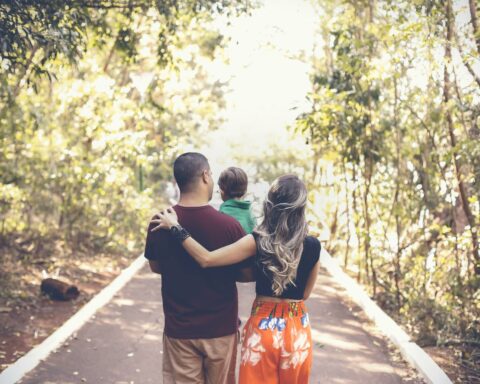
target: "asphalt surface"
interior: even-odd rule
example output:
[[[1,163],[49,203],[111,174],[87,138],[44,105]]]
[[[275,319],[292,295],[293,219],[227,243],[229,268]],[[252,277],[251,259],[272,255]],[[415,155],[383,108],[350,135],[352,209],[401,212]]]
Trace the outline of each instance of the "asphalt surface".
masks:
[[[161,278],[144,267],[115,297],[109,304],[104,307],[67,342],[20,381],[25,384],[52,383],[114,383],[145,384],[162,382],[162,333],[164,322],[160,290]],[[358,310],[349,302],[341,288],[336,285],[326,272],[322,270],[311,298],[307,302],[311,321],[314,346],[314,362],[310,383],[335,384],[364,383],[373,384],[421,383],[406,376],[409,370],[391,354],[385,341],[373,332],[371,326],[365,326],[365,319],[355,314]],[[244,324],[248,317],[254,294],[254,284],[238,284],[240,301],[240,316]]]

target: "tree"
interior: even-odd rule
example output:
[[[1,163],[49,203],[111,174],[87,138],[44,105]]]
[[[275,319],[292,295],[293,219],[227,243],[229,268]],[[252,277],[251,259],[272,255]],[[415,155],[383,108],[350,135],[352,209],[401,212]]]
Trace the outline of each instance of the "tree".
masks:
[[[469,341],[479,339],[474,327],[478,319],[478,222],[480,216],[478,159],[480,152],[478,125],[480,89],[474,61],[479,59],[476,6],[470,1],[455,5],[450,2],[407,2],[369,1],[336,3],[328,0],[319,0],[318,5],[322,9],[319,35],[326,57],[315,57],[312,76],[311,111],[298,117],[297,128],[309,139],[320,158],[329,158],[338,180],[330,193],[324,191],[325,186],[317,184],[316,188],[337,202],[313,205],[327,211],[319,216],[331,218],[326,225],[334,228],[328,247],[343,258],[346,269],[366,285],[378,303],[411,330],[421,345],[453,343],[461,347],[466,359],[462,364],[475,365],[475,349]],[[469,10],[471,22],[463,26],[456,26],[455,10]]]
[[[204,67],[216,55],[222,44],[221,34],[208,26],[215,14],[242,11],[245,6],[239,2],[219,1],[174,1],[164,2],[106,1],[98,2],[82,1],[60,2],[14,1],[0,4],[0,27],[3,31],[0,55],[2,61],[0,101],[0,139],[2,143],[0,158],[0,212],[2,221],[0,243],[9,258],[28,259],[39,254],[50,254],[54,248],[105,251],[139,251],[143,242],[143,228],[170,175],[171,160],[187,144],[200,142],[203,131],[216,128],[219,123],[218,112],[223,106],[223,85],[208,77]],[[200,52],[193,61],[187,57],[194,51]],[[194,86],[182,87],[185,82]]]

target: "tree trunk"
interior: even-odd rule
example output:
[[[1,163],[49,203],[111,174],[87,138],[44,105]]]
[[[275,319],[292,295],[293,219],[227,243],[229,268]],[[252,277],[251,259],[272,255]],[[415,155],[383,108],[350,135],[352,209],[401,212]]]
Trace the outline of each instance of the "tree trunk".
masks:
[[[369,23],[373,23],[374,19],[375,12],[374,14],[375,6],[375,0],[369,0],[368,5],[368,17]]]
[[[372,175],[373,168],[372,159],[367,157],[365,166],[366,170],[366,174],[363,178],[365,183],[363,196],[364,210],[364,251],[366,270],[367,275],[371,276],[371,279],[373,291],[374,298],[376,294],[376,272],[373,263],[373,258],[370,251],[371,247],[371,238],[370,234],[371,226],[371,218],[370,213],[369,198]]]
[[[345,160],[342,160],[342,167],[344,176],[345,192],[345,196],[346,214],[347,218],[346,243],[346,247],[344,259],[344,267],[347,268],[349,259],[350,245],[351,236],[350,231],[351,224],[350,223],[350,208],[349,201],[350,193],[348,183],[348,178]]]
[[[469,204],[468,195],[463,179],[462,170],[462,164],[456,148],[457,140],[455,135],[453,119],[449,104],[451,97],[450,91],[451,87],[450,81],[449,68],[451,64],[452,56],[451,47],[453,35],[453,20],[451,0],[447,0],[445,7],[446,17],[446,37],[445,50],[444,81],[443,100],[444,98],[447,127],[453,154],[455,173],[458,185],[462,206],[469,224],[472,241],[472,250],[475,274],[480,276],[480,254],[477,230],[475,218]],[[473,23],[473,15],[472,17],[472,25]]]
[[[394,266],[395,268],[394,273],[395,293],[397,310],[401,308],[401,303],[400,280],[401,274],[401,259],[402,251],[400,241],[402,231],[399,213],[397,209],[395,209],[399,203],[399,199],[402,173],[401,170],[401,161],[400,152],[402,139],[397,117],[398,115],[398,90],[396,77],[394,77],[394,123],[396,135],[396,169],[397,167],[396,183],[394,199],[394,210],[396,234],[396,238],[397,242],[396,247],[396,252],[394,262]]]
[[[360,223],[358,211],[358,204],[357,200],[358,198],[356,185],[352,190],[353,209],[354,219],[354,223],[357,240],[357,252],[358,266],[357,281],[362,282],[362,260],[360,256],[361,252],[361,242]],[[357,172],[355,162],[352,168],[352,179],[354,184],[356,184],[358,180],[357,179]],[[366,278],[368,284],[369,281],[368,264],[366,267],[367,273]]]
[[[76,286],[64,282],[53,278],[48,278],[41,281],[41,292],[49,296],[53,300],[60,300],[64,301],[76,299],[79,295],[80,292]]]

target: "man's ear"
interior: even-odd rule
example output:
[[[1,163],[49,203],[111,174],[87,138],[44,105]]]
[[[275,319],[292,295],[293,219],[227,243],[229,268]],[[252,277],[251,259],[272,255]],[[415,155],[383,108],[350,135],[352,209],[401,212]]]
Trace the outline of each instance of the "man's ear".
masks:
[[[204,170],[202,174],[202,181],[206,184],[208,184],[209,174],[208,175],[208,170]]]

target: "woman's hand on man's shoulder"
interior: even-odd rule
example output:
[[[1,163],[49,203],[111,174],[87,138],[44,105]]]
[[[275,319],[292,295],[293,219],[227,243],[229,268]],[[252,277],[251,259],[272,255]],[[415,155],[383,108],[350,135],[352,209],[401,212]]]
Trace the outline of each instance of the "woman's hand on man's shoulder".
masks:
[[[149,231],[153,232],[162,229],[169,229],[173,226],[178,225],[178,218],[176,213],[172,206],[154,215],[150,222],[150,225],[156,225]]]

